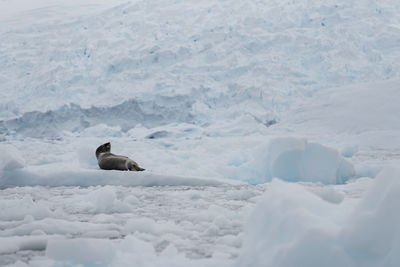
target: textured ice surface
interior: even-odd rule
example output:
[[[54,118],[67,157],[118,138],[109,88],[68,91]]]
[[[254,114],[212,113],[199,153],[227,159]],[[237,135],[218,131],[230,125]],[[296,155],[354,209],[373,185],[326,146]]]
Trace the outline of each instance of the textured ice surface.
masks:
[[[397,77],[400,68],[398,46],[399,21],[397,14],[400,7],[396,1],[371,2],[343,1],[328,3],[323,1],[299,2],[286,1],[270,2],[249,1],[245,3],[228,1],[217,2],[209,1],[170,1],[161,6],[155,1],[136,1],[115,7],[99,13],[93,13],[65,21],[57,19],[56,6],[50,11],[45,9],[36,11],[50,17],[46,23],[19,24],[21,28],[1,31],[0,73],[1,89],[0,115],[4,119],[20,117],[26,112],[56,110],[66,104],[73,103],[84,109],[93,106],[117,105],[134,98],[144,101],[157,95],[170,96],[180,94],[188,96],[198,103],[200,109],[195,112],[215,113],[214,109],[228,111],[227,106],[248,107],[250,102],[253,110],[275,112],[286,108],[293,100],[312,94],[316,90],[365,81],[373,81]]]
[[[376,181],[371,180],[387,165],[398,165],[400,160],[399,49],[400,2],[392,0],[374,1],[210,1],[134,1],[120,5],[121,1],[50,1],[2,0],[0,6],[0,187],[0,265],[31,266],[130,266],[133,262],[138,266],[256,266],[268,263],[278,266],[312,265],[318,263],[337,266],[399,265],[398,217],[395,208],[398,203],[397,171],[381,173]],[[107,141],[112,142],[114,153],[128,156],[147,169],[146,173],[106,172],[98,170],[94,149]],[[268,183],[275,175],[294,183],[275,182]],[[254,185],[229,182],[223,179],[244,181]],[[253,213],[253,207],[262,198]]]
[[[125,132],[133,128],[138,124],[148,127],[153,127],[166,124],[177,121],[182,122],[193,122],[193,116],[190,112],[194,101],[185,96],[165,97],[160,97],[151,101],[139,102],[133,99],[111,107],[92,107],[87,109],[83,109],[75,104],[66,105],[54,111],[40,112],[37,111],[25,113],[21,118],[4,121],[0,121],[0,131],[5,133],[14,132],[20,135],[39,138],[44,137],[56,138],[63,134],[63,131],[79,132],[91,127],[106,124],[111,127],[120,127],[121,131]],[[169,103],[164,107],[164,102]]]
[[[191,259],[202,259],[214,257],[210,265],[220,261],[225,264],[231,262],[228,258],[235,258],[239,254],[241,242],[241,233],[244,220],[257,198],[266,188],[244,185],[223,185],[217,186],[126,187],[120,186],[99,186],[86,188],[68,187],[59,187],[49,190],[44,187],[25,187],[2,190],[0,205],[1,226],[0,239],[0,264],[11,263],[17,259],[26,261],[33,257],[38,261],[42,260],[51,261],[77,263],[104,261],[103,264],[137,258],[148,263],[144,266],[158,266],[158,261],[166,261],[165,267],[169,261],[187,262]],[[29,248],[27,244],[37,244],[35,249]],[[32,260],[31,265],[38,266],[42,265]],[[180,260],[168,258],[178,256]],[[104,253],[100,253],[104,249],[108,250]],[[23,252],[30,251],[29,255]]]

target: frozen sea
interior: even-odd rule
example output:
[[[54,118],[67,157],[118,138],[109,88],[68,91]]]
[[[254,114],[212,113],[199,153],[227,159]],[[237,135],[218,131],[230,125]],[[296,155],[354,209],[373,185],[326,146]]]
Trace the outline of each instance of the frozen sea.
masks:
[[[400,266],[400,16],[400,2],[393,0],[282,1],[186,0],[145,1],[99,0],[68,1],[54,0],[0,0],[0,266],[231,266],[235,267],[280,266]],[[145,168],[144,172],[103,171],[99,169],[95,155],[96,147],[110,141],[113,153],[128,156]]]

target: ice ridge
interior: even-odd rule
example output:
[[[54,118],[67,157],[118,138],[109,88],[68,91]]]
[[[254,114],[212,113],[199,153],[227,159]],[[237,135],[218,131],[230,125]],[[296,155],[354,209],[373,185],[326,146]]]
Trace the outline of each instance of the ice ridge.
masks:
[[[158,96],[156,99],[144,101],[133,99],[128,100],[118,105],[106,107],[96,106],[85,108],[73,103],[65,105],[58,109],[45,112],[34,111],[25,113],[19,118],[4,121],[0,121],[0,133],[7,135],[12,135],[16,134],[28,137],[39,138],[43,137],[54,138],[59,136],[63,131],[78,132],[90,127],[100,124],[105,124],[109,126],[119,126],[123,132],[127,131],[139,124],[148,127],[153,127],[166,124],[177,121],[182,122],[192,122],[194,118],[191,112],[193,101],[186,96],[176,96],[172,97],[164,96]]]

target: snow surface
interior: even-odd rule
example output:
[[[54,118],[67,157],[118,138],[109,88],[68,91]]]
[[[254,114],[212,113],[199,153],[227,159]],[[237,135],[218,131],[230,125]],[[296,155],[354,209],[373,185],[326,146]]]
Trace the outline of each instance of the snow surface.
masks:
[[[400,125],[400,2],[392,0],[308,1],[210,1],[120,1],[0,0],[0,266],[223,266],[400,266],[399,216],[396,208],[400,205]],[[98,146],[108,141],[112,143],[112,152],[131,157],[147,170],[140,173],[99,170],[94,152]]]

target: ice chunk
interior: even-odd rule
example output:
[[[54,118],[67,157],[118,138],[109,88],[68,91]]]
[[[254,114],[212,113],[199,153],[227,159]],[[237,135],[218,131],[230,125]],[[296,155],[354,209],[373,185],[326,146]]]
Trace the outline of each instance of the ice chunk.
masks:
[[[20,237],[22,236],[17,236],[7,237],[3,236],[0,240],[0,255],[3,254],[10,254],[15,253],[18,251],[26,250],[37,251],[41,251],[46,249],[47,244],[47,240],[46,238],[38,237],[26,236]]]
[[[0,202],[0,220],[23,220],[28,223],[36,219],[42,219],[51,216],[52,213],[48,207],[41,205],[41,203],[35,202],[30,196],[26,196],[21,199],[14,199],[4,200]]]
[[[341,153],[344,157],[349,158],[353,157],[353,155],[355,155],[358,151],[358,146],[356,145],[352,145],[354,146],[350,146],[344,147],[341,151]]]
[[[54,260],[69,261],[81,263],[90,262],[106,262],[112,260],[115,254],[115,250],[114,246],[111,241],[104,239],[90,239],[76,238],[78,239],[64,240],[49,240],[46,251],[46,256]]]
[[[341,183],[345,183],[348,178],[354,176],[355,174],[355,170],[353,164],[344,158],[341,158],[336,174],[336,183],[341,184]],[[373,176],[372,176],[370,177],[375,177]]]
[[[26,240],[20,244],[20,250],[36,250],[38,251],[45,250],[47,245],[47,241],[46,239],[36,238],[34,239],[32,239]]]
[[[321,198],[299,185],[274,179],[268,191],[263,196],[245,225],[244,241],[241,255],[234,266],[358,266],[398,266],[400,262],[400,214],[398,210],[400,203],[400,168],[386,168],[371,184],[368,191],[357,204],[352,201],[338,201],[330,195],[320,191],[318,195],[324,194]]]
[[[268,157],[267,161],[268,169],[267,174],[268,178],[277,177],[287,181],[321,182],[327,184],[331,184],[342,183],[350,177],[354,175],[354,169],[351,163],[347,161],[341,156],[337,150],[327,147],[317,143],[311,143],[304,139],[290,138],[278,138],[271,141],[268,151]]]
[[[388,167],[379,174],[371,187],[369,191],[356,208],[340,235],[346,249],[353,252],[360,266],[396,266],[400,264],[400,214],[398,211],[400,204],[400,168]]]
[[[18,149],[11,145],[5,144],[0,144],[0,175],[2,171],[9,171],[17,169],[22,168],[25,166],[25,162]]]
[[[116,200],[116,195],[114,191],[108,187],[104,187],[95,192],[97,193],[96,206],[96,211],[99,212],[107,213],[112,211],[114,204]]]
[[[333,187],[323,186],[324,187],[319,187],[315,188],[312,190],[311,191],[322,198],[324,200],[332,203],[337,204],[341,203],[344,199],[344,194],[335,190],[334,189]]]
[[[238,266],[327,266],[324,261],[329,262],[329,259],[340,254],[330,255],[327,253],[322,253],[325,248],[320,248],[330,242],[334,248],[333,238],[329,235],[339,229],[334,221],[329,219],[331,211],[335,205],[324,201],[314,194],[308,191],[296,184],[289,184],[276,179],[272,181],[270,190],[266,193],[255,209],[247,222],[243,247],[242,254],[237,263]],[[299,248],[298,241],[307,241],[304,245],[304,250],[295,251],[293,247]],[[310,265],[301,253],[306,253],[315,262]],[[309,237],[308,241],[302,238]],[[327,230],[323,233],[321,229]],[[344,266],[342,265],[331,265],[334,266]]]

